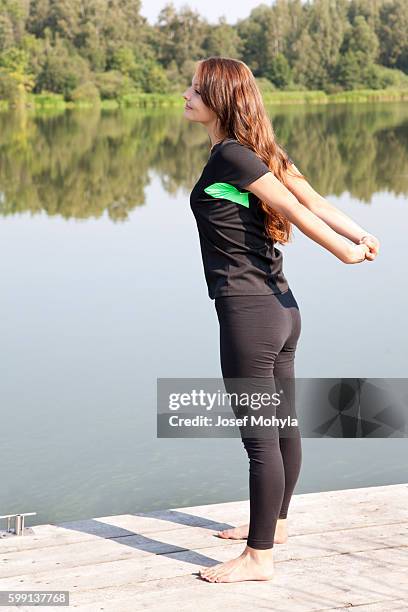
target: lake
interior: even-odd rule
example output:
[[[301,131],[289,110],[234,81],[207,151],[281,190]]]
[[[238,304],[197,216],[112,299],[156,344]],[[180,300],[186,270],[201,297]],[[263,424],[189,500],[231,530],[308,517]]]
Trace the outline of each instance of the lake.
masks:
[[[209,156],[210,141],[203,126],[186,121],[182,110],[80,111],[0,114],[0,265],[1,285],[0,318],[2,353],[0,388],[1,411],[0,450],[1,513],[38,512],[26,525],[248,499],[248,460],[240,439],[157,439],[156,434],[156,377],[221,377],[218,348],[218,321],[205,284],[195,220],[189,206],[189,194]],[[294,228],[294,241],[282,247],[285,273],[302,313],[302,332],[297,351],[296,370],[297,377],[406,377],[408,292],[405,271],[408,218],[408,103],[278,107],[269,108],[276,136],[317,191],[381,241],[381,252],[376,261],[347,266]],[[407,439],[391,437],[375,439],[303,439],[303,466],[295,493],[340,489],[407,482]]]

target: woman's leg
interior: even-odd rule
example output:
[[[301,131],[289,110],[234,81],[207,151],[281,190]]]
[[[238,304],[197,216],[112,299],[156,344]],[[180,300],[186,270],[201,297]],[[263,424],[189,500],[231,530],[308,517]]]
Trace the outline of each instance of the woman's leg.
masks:
[[[274,375],[293,378],[295,348],[300,332],[300,317],[296,302],[290,291],[280,295],[256,296],[236,296],[216,299],[216,306],[220,324],[220,346],[221,366],[224,379],[242,378],[251,377],[252,392],[258,386],[264,393],[267,387],[272,395],[275,390]],[[279,428],[275,426],[270,429],[270,438],[254,437],[242,439],[249,458],[250,520],[248,539],[248,547],[262,550],[273,547],[274,534],[278,517],[285,517],[289,503],[300,469],[300,436],[282,437]],[[227,390],[231,389],[233,381],[226,381]],[[264,378],[258,384],[252,378]],[[278,408],[276,413],[269,413],[281,416]]]
[[[275,380],[281,380],[286,391],[287,401],[281,408],[277,407],[277,417],[282,418],[289,417],[297,418],[295,402],[295,369],[294,365],[296,348],[301,332],[301,319],[299,310],[295,299],[292,294],[288,303],[292,319],[292,330],[282,349],[275,360],[274,369]],[[280,520],[286,518],[292,495],[299,476],[302,462],[302,450],[300,429],[297,425],[289,428],[279,429],[279,442],[285,475],[285,486],[283,499],[279,515]]]

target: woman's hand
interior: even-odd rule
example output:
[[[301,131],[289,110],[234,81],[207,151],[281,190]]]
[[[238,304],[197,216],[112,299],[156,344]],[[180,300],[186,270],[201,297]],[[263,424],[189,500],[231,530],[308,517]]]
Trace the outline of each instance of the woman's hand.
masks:
[[[358,244],[360,245],[363,244],[369,247],[369,253],[367,254],[366,259],[373,261],[379,252],[380,242],[375,236],[370,234],[365,234],[360,240]]]
[[[358,244],[354,245],[349,245],[349,252],[346,263],[359,263],[367,259],[369,261],[373,261],[378,254],[380,245],[379,241],[375,236],[370,234],[365,234],[360,240]]]
[[[365,260],[365,259],[369,259],[370,253],[370,249],[366,244],[362,243],[357,245],[349,245],[349,253],[347,259],[344,263],[352,264],[359,263]]]

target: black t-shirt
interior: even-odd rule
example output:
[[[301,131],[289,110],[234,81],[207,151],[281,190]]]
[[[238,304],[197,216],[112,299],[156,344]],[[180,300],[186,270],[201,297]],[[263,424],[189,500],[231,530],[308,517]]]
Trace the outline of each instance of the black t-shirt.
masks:
[[[289,287],[282,269],[282,253],[274,245],[274,241],[266,234],[265,221],[266,214],[261,207],[260,199],[251,192],[243,188],[270,171],[268,167],[253,150],[234,139],[228,138],[213,146],[209,159],[190,195],[190,205],[196,220],[199,234],[204,271],[210,298],[235,295],[254,295],[277,294],[285,292]]]

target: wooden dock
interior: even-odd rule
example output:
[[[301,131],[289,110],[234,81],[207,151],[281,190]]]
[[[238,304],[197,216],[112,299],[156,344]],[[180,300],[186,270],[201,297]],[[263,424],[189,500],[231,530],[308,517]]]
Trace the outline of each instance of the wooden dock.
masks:
[[[274,546],[275,578],[268,582],[210,583],[199,578],[198,569],[236,557],[243,550],[245,542],[220,539],[214,535],[218,530],[248,522],[249,502],[244,501],[104,517],[59,524],[33,526],[33,535],[11,536],[0,539],[0,590],[69,590],[70,608],[83,611],[134,612],[141,610],[170,612],[229,611],[272,610],[276,612],[312,612],[331,610],[343,611],[356,606],[360,612],[408,611],[408,484],[393,485],[294,495],[288,515],[289,538],[286,543]],[[21,606],[3,609],[32,611],[33,606]],[[54,606],[40,609],[64,610],[68,608]]]

